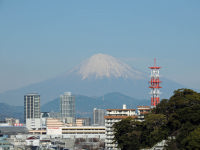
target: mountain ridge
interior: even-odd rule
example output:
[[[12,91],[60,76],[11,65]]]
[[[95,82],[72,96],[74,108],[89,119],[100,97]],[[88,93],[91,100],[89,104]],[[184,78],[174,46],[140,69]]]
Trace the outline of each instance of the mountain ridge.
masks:
[[[89,76],[83,80],[83,77],[77,71],[77,67],[69,71],[65,74],[60,75],[54,78],[50,79],[21,88],[3,93],[0,94],[0,102],[6,102],[7,104],[18,105],[23,105],[23,99],[25,94],[29,93],[36,92],[40,94],[41,100],[41,104],[44,104],[58,97],[65,92],[69,91],[77,95],[100,96],[106,94],[106,93],[117,92],[139,99],[147,99],[150,97],[149,94],[150,91],[148,87],[149,83],[148,84],[149,79],[147,75],[140,79],[132,78],[126,78],[123,76],[111,76],[108,78],[105,71],[107,63],[103,63],[103,73],[101,78],[96,78],[96,72],[94,71],[89,72],[85,77]],[[162,87],[161,92],[163,93],[160,98],[169,98],[169,97],[175,89],[184,88],[184,86],[172,81],[162,78]],[[118,61],[118,59],[111,56],[106,56],[107,59],[113,59],[115,60],[110,62]],[[99,60],[95,63],[95,67],[99,65],[101,60],[106,58],[103,56],[103,58]],[[102,56],[102,54],[97,54],[99,59],[99,55]],[[81,63],[82,64],[84,67],[84,63]],[[116,71],[114,66],[113,69]],[[134,70],[138,71],[135,68]],[[119,74],[120,75],[123,73]]]
[[[136,106],[141,105],[146,105],[150,103],[149,100],[146,100],[133,98],[118,92],[114,92],[112,93],[108,93],[102,96],[97,97],[93,97],[82,95],[75,95],[75,104],[76,116],[79,117],[92,117],[93,110],[94,108],[103,109],[118,108],[122,108],[122,105],[125,104],[127,105],[127,108],[136,108]],[[24,117],[23,119],[24,107],[22,106],[14,106],[3,103],[0,103],[0,119],[1,121],[8,117],[16,118],[20,119],[20,122],[23,122]],[[41,105],[41,112],[60,112],[60,98],[57,98],[45,104]]]
[[[93,97],[82,95],[75,95],[75,106],[77,117],[92,117],[92,113],[94,108],[103,109],[111,109],[115,108],[117,109],[122,108],[122,105],[125,104],[127,105],[127,108],[135,108],[139,105],[148,105],[150,104],[150,100],[141,99],[137,99],[123,94],[119,92],[111,92],[113,93],[108,93],[102,96],[97,97]],[[43,105],[41,108],[42,111],[53,112],[59,112],[60,100],[60,98],[57,98]]]

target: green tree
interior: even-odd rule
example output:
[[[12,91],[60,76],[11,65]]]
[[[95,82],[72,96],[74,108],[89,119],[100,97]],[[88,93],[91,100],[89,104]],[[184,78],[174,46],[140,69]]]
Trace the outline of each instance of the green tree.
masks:
[[[148,114],[145,116],[145,119],[144,124],[148,127],[146,128],[152,129],[156,129],[162,126],[163,125],[165,125],[167,121],[166,118],[167,117],[163,114],[150,114],[152,113]]]
[[[187,149],[188,150],[200,150],[200,94],[190,89],[179,89],[174,92],[173,96],[171,96],[169,100],[165,99],[161,101],[162,102],[155,107],[149,114],[145,115],[145,122],[137,122],[130,118],[125,119],[119,122],[114,125],[115,138],[115,142],[117,142],[119,146],[122,150],[146,148],[147,147],[151,147],[157,143],[169,137],[176,137],[169,141],[166,149],[183,150]]]
[[[135,122],[133,118],[129,117],[125,119],[124,119],[119,122],[118,122],[113,125],[114,130],[114,142],[116,142],[121,150],[139,150],[139,142],[140,132],[135,130],[136,126],[140,124],[139,122]]]
[[[185,138],[183,139],[182,144],[185,148],[185,149],[190,150],[199,150],[200,148],[200,126],[193,131]]]

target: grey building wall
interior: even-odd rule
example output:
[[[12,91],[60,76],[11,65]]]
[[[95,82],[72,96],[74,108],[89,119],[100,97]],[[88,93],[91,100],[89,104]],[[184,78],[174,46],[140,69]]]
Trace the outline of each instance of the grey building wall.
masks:
[[[94,108],[93,111],[93,124],[95,125],[104,126],[105,124],[105,119],[104,118],[105,114],[105,110],[104,109],[100,109]]]
[[[72,95],[71,92],[65,92],[63,96],[62,94],[60,97],[60,104],[61,118],[63,122],[71,124],[75,124],[75,96]]]
[[[26,119],[29,119],[40,118],[40,95],[39,95],[36,93],[30,93],[32,94],[28,94],[24,96],[24,120],[26,124]]]

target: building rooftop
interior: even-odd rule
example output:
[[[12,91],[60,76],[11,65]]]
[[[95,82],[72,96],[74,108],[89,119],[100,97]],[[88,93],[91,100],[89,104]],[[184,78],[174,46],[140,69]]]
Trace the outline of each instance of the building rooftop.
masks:
[[[129,117],[133,118],[137,118],[137,116],[104,116],[105,119],[124,119]]]
[[[10,126],[5,127],[4,125],[4,127],[0,127],[0,130],[1,134],[7,135],[11,135],[24,134],[28,134],[28,129],[26,127],[22,127]]]
[[[152,108],[149,106],[136,106],[139,108]]]
[[[120,111],[135,111],[137,109],[107,109],[107,111],[115,111],[113,110]]]
[[[24,96],[29,96],[40,95],[38,93],[28,93]]]

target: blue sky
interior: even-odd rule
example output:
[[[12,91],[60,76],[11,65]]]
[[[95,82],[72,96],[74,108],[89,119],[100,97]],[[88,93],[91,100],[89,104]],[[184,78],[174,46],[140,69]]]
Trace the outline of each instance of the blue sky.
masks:
[[[33,83],[42,81],[56,76],[70,69],[78,64],[85,59],[97,53],[104,53],[121,59],[133,67],[148,73],[148,66],[153,65],[153,60],[155,56],[162,67],[161,74],[166,77],[177,82],[192,88],[200,89],[200,29],[200,0],[187,1],[189,0],[171,0],[163,1],[159,0],[149,1],[148,0],[138,1],[100,0],[102,1],[86,0],[73,1],[65,0],[36,0],[32,1],[22,0],[0,0],[0,67],[1,71],[0,76],[0,92],[21,87]]]

